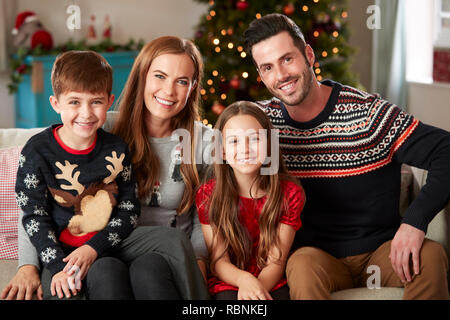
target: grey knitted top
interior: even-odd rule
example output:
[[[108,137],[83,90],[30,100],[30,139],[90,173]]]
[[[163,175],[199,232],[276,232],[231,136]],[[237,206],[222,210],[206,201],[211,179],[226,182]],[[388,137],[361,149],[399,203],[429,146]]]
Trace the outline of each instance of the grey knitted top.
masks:
[[[174,135],[162,138],[157,138],[149,137],[150,142],[153,149],[160,159],[160,178],[158,183],[154,186],[153,191],[145,200],[141,201],[141,213],[138,222],[139,226],[156,225],[176,227],[186,232],[191,241],[197,259],[207,259],[208,254],[196,209],[194,205],[189,212],[177,216],[176,210],[182,198],[185,186],[179,170],[180,156],[180,144],[177,137]],[[39,268],[39,262],[36,251],[23,227],[22,223],[18,223],[19,253],[19,260],[18,267],[28,264],[34,265]],[[210,145],[208,141],[212,134],[213,130],[197,122],[197,127],[201,129],[199,132],[202,136],[202,143],[197,143],[197,155],[201,152],[202,158],[197,165],[200,175],[204,174],[210,155],[209,149]],[[108,117],[104,127],[107,132],[111,129],[117,115],[117,112],[108,112]],[[22,221],[21,215],[18,221]]]

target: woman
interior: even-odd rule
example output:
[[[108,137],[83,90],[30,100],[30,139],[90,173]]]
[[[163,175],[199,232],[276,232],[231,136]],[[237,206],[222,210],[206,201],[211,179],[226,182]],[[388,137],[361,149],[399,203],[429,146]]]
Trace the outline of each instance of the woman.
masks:
[[[208,299],[205,281],[207,252],[194,204],[195,194],[203,168],[201,156],[203,152],[201,141],[209,129],[199,123],[199,114],[200,86],[203,69],[202,59],[198,50],[191,41],[169,36],[155,39],[143,48],[136,59],[119,101],[119,113],[111,114],[105,127],[121,137],[128,143],[138,186],[137,191],[141,204],[141,215],[138,221],[138,227],[121,245],[136,248],[132,257],[119,254],[114,257],[99,258],[90,268],[87,278],[87,294],[89,299]],[[23,291],[28,295],[39,286],[36,279],[37,269],[26,265],[19,269],[16,281],[9,293]],[[181,143],[176,130],[189,133]],[[24,288],[24,278],[29,279],[30,289]],[[26,294],[17,294],[18,299]]]

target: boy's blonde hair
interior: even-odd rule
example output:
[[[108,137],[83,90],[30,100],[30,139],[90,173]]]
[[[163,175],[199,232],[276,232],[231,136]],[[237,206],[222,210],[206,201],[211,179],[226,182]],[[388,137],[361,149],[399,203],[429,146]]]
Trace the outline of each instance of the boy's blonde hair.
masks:
[[[51,75],[52,87],[54,95],[57,99],[60,94],[71,91],[97,93],[105,92],[110,96],[112,88],[112,68],[103,56],[93,51],[69,51],[58,55],[53,66]]]

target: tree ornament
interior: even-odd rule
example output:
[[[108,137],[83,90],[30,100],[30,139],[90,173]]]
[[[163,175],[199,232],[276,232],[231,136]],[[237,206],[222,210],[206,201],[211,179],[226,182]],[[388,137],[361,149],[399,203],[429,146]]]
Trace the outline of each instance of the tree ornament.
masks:
[[[230,81],[230,86],[234,89],[238,89],[240,86],[240,81],[238,77],[238,76],[235,75]]]
[[[285,15],[291,16],[295,11],[295,6],[291,3],[289,3],[283,7],[283,11]]]
[[[224,111],[225,107],[226,106],[223,106],[220,102],[216,101],[215,101],[211,109],[212,110],[214,114],[219,115]]]
[[[247,1],[245,0],[238,0],[236,3],[236,8],[241,11],[246,11],[249,5]]]

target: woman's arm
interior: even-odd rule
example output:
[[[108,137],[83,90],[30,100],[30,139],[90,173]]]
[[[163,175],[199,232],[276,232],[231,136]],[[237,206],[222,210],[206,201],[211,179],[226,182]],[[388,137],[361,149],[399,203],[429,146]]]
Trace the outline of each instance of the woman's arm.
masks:
[[[19,255],[18,264],[18,269],[25,265],[31,265],[35,266],[37,271],[40,269],[39,261],[38,257],[37,252],[34,246],[31,242],[27,233],[26,232],[22,223],[22,219],[24,214],[21,209],[18,222],[18,257]]]
[[[19,258],[18,268],[17,272],[5,288],[1,291],[0,299],[16,300],[31,300],[34,293],[36,292],[39,300],[43,300],[43,296],[39,273],[39,262],[36,250],[25,231],[22,223],[23,211],[21,210],[19,215],[18,226],[18,236]]]
[[[263,285],[266,290],[270,291],[277,283],[282,277],[285,271],[285,267],[288,255],[296,233],[295,229],[288,225],[280,223],[278,230],[278,235],[280,248],[279,249],[272,247],[269,253],[268,258],[267,264],[261,271],[258,278]],[[281,249],[281,256],[278,261],[279,254]]]

